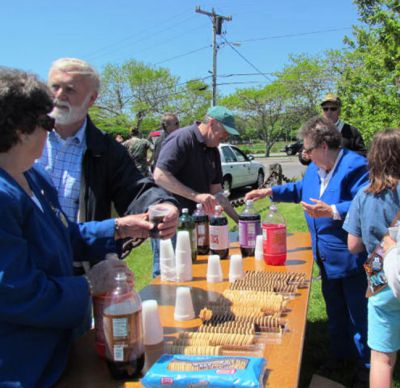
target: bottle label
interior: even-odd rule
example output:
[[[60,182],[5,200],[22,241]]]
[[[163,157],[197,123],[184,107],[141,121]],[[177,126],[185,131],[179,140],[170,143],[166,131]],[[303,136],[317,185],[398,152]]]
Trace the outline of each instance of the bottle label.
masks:
[[[128,317],[124,317],[124,318],[112,318],[113,335],[115,339],[124,338],[128,337]]]
[[[286,254],[286,226],[283,224],[266,224],[262,223],[263,237],[263,246],[264,254],[274,255],[281,254]]]
[[[228,225],[222,225],[217,226],[211,225],[209,226],[210,242],[210,249],[214,250],[218,250],[229,249],[229,242]]]
[[[114,361],[124,361],[124,348],[128,347],[124,344],[118,344],[113,346],[113,357]]]
[[[197,225],[196,223],[197,239],[197,245],[202,247],[204,246],[208,246],[208,224],[206,223],[198,223]]]
[[[261,234],[261,226],[259,221],[253,220],[239,220],[239,242],[241,247],[246,248],[255,248],[256,240],[257,235]]]

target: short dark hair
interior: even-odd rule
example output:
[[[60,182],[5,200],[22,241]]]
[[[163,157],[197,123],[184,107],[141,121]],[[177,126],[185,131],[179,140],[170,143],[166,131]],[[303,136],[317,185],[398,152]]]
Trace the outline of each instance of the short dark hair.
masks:
[[[325,143],[327,144],[328,148],[333,149],[339,149],[341,144],[341,135],[333,122],[321,116],[315,116],[307,121],[299,131],[298,136],[301,139],[307,138],[312,142],[314,147],[318,147]]]
[[[18,143],[19,139],[17,130],[23,133],[29,134],[33,132],[37,125],[37,118],[50,112],[53,107],[52,97],[45,83],[41,82],[34,74],[28,73],[20,70],[4,67],[0,67],[0,152],[6,152],[11,148]]]

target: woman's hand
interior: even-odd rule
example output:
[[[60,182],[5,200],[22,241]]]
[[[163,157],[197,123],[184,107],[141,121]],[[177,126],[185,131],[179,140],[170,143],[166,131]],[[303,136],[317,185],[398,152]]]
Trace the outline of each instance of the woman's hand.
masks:
[[[146,213],[140,214],[130,215],[115,219],[118,225],[118,231],[117,229],[115,239],[134,238],[148,238],[150,230],[153,228],[153,224],[148,221],[148,214]]]
[[[333,211],[331,206],[322,201],[314,199],[309,199],[316,204],[312,205],[302,201],[301,205],[304,211],[314,218],[320,218],[324,217],[333,218]]]
[[[245,197],[245,201],[250,200],[256,200],[264,198],[267,196],[271,196],[272,194],[272,188],[264,188],[266,189],[261,189],[253,190],[246,194]]]

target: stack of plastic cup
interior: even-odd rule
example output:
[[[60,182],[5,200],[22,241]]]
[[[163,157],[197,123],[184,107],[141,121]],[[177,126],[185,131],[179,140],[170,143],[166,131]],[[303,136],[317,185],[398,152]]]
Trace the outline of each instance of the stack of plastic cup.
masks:
[[[174,315],[174,319],[178,321],[184,321],[194,319],[195,316],[194,311],[192,299],[190,289],[189,287],[177,287],[176,292],[176,298]]]
[[[207,274],[206,276],[207,282],[211,283],[222,282],[223,280],[223,274],[219,255],[210,255],[208,258]]]
[[[243,263],[242,256],[238,254],[235,254],[230,256],[229,277],[229,282],[233,282],[236,280],[242,279],[244,276]]]
[[[143,333],[143,341],[144,345],[154,345],[159,343],[163,341],[164,334],[163,329],[161,325],[157,301],[155,300],[147,300],[142,302],[142,311]]]
[[[255,260],[259,261],[263,260],[263,236],[261,235],[257,235],[256,238],[255,255],[254,253],[255,259]]]
[[[151,367],[164,352],[164,335],[160,320],[157,301],[155,300],[147,300],[142,303],[142,311],[143,341],[145,353],[145,363],[142,370],[144,373]]]
[[[179,282],[192,281],[192,260],[191,253],[190,236],[188,231],[179,231],[177,234],[177,240],[175,256],[176,258],[176,280]]]
[[[165,240],[160,240],[160,271],[161,281],[176,281],[176,267],[175,254],[173,248],[172,241],[169,239]]]

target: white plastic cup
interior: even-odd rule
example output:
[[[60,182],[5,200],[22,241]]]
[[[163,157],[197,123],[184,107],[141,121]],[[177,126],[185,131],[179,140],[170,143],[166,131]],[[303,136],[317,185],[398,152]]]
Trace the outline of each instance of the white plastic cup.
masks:
[[[174,252],[173,245],[171,239],[166,239],[164,240],[160,240],[160,257],[167,258],[173,258],[174,256]]]
[[[191,256],[191,251],[190,236],[188,231],[178,231],[177,235],[176,250],[177,251],[185,251],[189,253]]]
[[[192,299],[190,289],[189,287],[177,287],[176,292],[176,298],[174,315],[174,319],[178,321],[184,321],[194,319],[195,316],[194,311]]]
[[[242,256],[238,254],[235,254],[230,256],[229,277],[229,282],[233,282],[236,280],[242,279],[244,277],[243,262]]]
[[[154,227],[150,230],[150,237],[156,239],[160,238],[158,227],[159,224],[163,222],[163,218],[169,214],[170,210],[170,208],[164,207],[160,204],[156,205],[150,205],[148,211],[149,215],[149,221],[153,223]]]
[[[212,283],[222,282],[223,280],[223,274],[219,255],[211,255],[208,257],[207,274],[206,276],[207,282]]]
[[[255,259],[255,260],[259,261],[263,260],[263,236],[261,235],[257,235],[256,238],[255,255],[254,253]]]
[[[171,239],[165,240],[160,240],[160,273],[161,281],[176,281],[176,265],[175,256]]]
[[[163,328],[161,324],[160,319],[158,308],[158,304],[156,300],[147,300],[142,302],[142,312],[143,334],[143,341],[144,345],[154,345],[162,342],[164,337]]]
[[[189,252],[182,250],[176,250],[175,259],[176,257],[176,281],[181,282],[191,281],[193,276],[192,275],[192,260],[191,255],[189,250]]]

